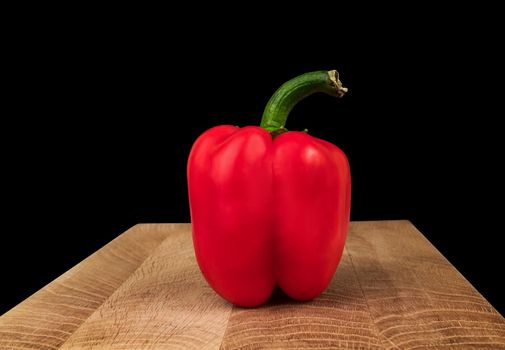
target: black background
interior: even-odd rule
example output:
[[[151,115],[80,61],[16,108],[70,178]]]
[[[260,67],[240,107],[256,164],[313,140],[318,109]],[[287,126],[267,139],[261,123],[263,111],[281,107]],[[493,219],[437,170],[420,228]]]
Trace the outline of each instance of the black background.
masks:
[[[0,313],[9,309],[133,225],[140,222],[190,222],[186,185],[185,168],[190,147],[199,134],[216,124],[257,125],[269,96],[285,81],[307,71],[336,68],[350,92],[343,100],[317,95],[301,102],[291,114],[286,127],[292,130],[308,129],[312,135],[331,141],[343,149],[349,157],[353,179],[352,220],[410,219],[426,236],[499,311],[504,314],[501,251],[502,169],[502,134],[496,119],[503,116],[503,109],[498,109],[497,58],[486,28],[477,33],[463,20],[445,25],[444,17],[412,22],[409,18],[389,26],[382,22],[366,28],[351,24],[345,29],[328,20],[323,28],[303,28],[279,25],[260,32],[257,28],[262,18],[255,18],[249,31],[235,32],[240,21],[222,26],[212,23],[196,28],[193,23],[181,28],[167,20],[136,22],[135,18],[117,22],[102,19],[45,23],[22,34],[12,50],[10,110],[2,128],[3,188],[3,222],[0,264],[3,283]]]

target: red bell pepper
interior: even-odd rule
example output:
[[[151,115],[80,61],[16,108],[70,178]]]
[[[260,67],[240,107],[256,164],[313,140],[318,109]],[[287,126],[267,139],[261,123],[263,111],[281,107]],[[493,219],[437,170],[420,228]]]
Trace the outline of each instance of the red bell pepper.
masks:
[[[350,208],[350,171],[347,157],[336,145],[311,136],[307,132],[287,131],[284,127],[288,114],[297,102],[316,91],[340,97],[348,90],[342,86],[336,71],[318,71],[296,77],[280,87],[267,104],[260,127],[250,126],[240,128],[229,125],[216,126],[203,133],[194,144],[189,157],[187,170],[194,248],[199,267],[211,287],[224,298],[234,304],[247,307],[260,305],[267,300],[276,285],[295,300],[311,300],[325,290],[333,276],[342,255],[349,222]]]

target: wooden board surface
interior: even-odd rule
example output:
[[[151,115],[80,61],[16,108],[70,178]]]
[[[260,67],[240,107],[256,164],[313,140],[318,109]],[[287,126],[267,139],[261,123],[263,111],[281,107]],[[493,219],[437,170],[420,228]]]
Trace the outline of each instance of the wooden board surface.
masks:
[[[265,306],[252,309],[235,308],[217,296],[202,278],[194,259],[190,224],[138,224],[11,310],[0,317],[0,349],[325,349],[505,349],[505,320],[425,238],[408,221],[352,222],[343,259],[329,288],[318,299],[303,303],[294,302],[277,292]]]

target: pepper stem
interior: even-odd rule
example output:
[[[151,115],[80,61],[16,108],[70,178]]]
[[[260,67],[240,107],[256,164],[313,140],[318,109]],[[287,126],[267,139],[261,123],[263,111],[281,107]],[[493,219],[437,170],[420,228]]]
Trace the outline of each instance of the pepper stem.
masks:
[[[275,92],[266,105],[262,118],[260,126],[275,136],[276,135],[285,131],[285,123],[290,112],[295,105],[304,98],[317,92],[321,92],[338,97],[342,97],[349,90],[343,86],[335,69],[330,71],[318,71],[306,73],[290,80],[285,83]]]

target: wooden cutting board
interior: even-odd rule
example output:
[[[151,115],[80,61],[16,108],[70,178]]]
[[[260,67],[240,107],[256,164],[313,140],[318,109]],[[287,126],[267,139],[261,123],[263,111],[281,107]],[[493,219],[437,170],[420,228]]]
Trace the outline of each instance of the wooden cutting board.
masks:
[[[307,349],[505,349],[505,320],[429,242],[409,221],[352,222],[342,261],[331,284],[325,293],[311,302],[294,302],[279,294],[264,306],[252,309],[234,307],[216,295],[202,278],[193,256],[190,224],[141,224],[135,226],[8,312],[0,317],[0,349]]]

